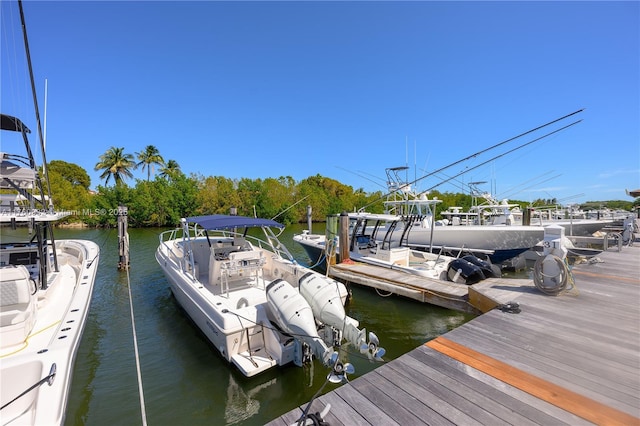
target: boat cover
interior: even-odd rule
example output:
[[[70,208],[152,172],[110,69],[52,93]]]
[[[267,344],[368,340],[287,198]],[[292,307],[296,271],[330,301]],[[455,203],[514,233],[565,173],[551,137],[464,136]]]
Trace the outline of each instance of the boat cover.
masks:
[[[224,229],[246,227],[261,227],[265,226],[270,227],[284,228],[284,225],[270,219],[256,218],[231,215],[209,215],[207,216],[199,216],[186,218],[186,221],[190,223],[195,223],[207,230]]]

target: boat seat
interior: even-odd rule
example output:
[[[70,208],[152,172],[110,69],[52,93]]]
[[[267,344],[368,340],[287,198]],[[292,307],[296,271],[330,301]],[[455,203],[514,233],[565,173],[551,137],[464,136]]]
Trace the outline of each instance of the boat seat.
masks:
[[[2,331],[1,346],[4,347],[23,342],[31,330],[35,321],[35,311],[36,307],[35,284],[31,279],[28,270],[23,266],[11,266],[2,268],[2,281],[0,281],[0,324]]]
[[[229,253],[229,261],[224,263],[223,269],[227,269],[227,274],[231,275],[236,273],[239,274],[245,271],[250,272],[258,271],[265,264],[265,259],[261,251],[238,251]]]
[[[253,275],[257,277],[266,261],[263,252],[255,250],[245,251],[231,251],[219,252],[220,248],[216,248],[211,251],[211,255],[209,263],[209,282],[211,285],[228,283],[229,280],[247,278]],[[223,247],[227,250],[231,247]]]
[[[235,237],[233,241],[233,245],[236,249],[241,251],[244,250],[251,250],[251,247],[244,237]]]

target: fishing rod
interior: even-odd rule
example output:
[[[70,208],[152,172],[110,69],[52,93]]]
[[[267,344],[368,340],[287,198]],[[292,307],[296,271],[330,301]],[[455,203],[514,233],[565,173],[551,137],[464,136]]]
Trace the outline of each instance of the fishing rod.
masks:
[[[20,0],[18,2],[22,27],[23,36],[30,79],[31,86],[34,104],[37,127],[40,143],[43,166],[43,171],[46,171],[46,165],[47,165],[44,141],[37,99],[37,95],[31,58],[27,34],[26,23],[23,10],[22,1]],[[50,179],[46,178],[47,188],[47,195],[49,198],[48,206],[51,211],[53,209]],[[42,195],[42,205],[45,206],[45,195],[41,189]]]
[[[428,192],[452,179],[456,178],[459,176],[486,164],[513,152],[529,145],[554,134],[559,132],[565,129],[581,122],[583,120],[578,120],[574,122],[544,135],[519,146],[494,157],[471,168],[466,169],[450,178],[435,185],[426,190]]]
[[[519,138],[565,119],[579,113],[585,109],[581,109],[576,111],[554,120],[530,130],[513,137],[477,152],[473,154],[455,162],[441,168],[435,171],[421,177],[410,183],[412,185],[421,180],[434,174],[449,168],[460,163],[468,160],[505,144]]]
[[[358,171],[358,173],[340,166],[335,166],[335,167],[352,174],[357,176],[362,179],[368,180],[368,181],[373,183],[378,186],[380,186],[384,188],[386,188],[386,186],[379,182],[377,182],[372,179],[368,178],[362,174],[366,174],[378,180],[384,181],[385,180],[377,176],[362,171]]]
[[[562,173],[549,177],[541,181],[537,181],[527,186],[517,190],[515,189],[525,184],[531,182],[531,180],[527,181],[522,184],[512,188],[508,191],[504,193],[500,194],[502,198],[506,197],[507,198],[512,198],[513,196],[533,187],[557,178],[563,175]],[[545,177],[548,173],[544,175]]]
[[[584,111],[584,108],[578,110],[551,121],[515,136],[484,149],[452,163],[425,175],[411,182],[407,183],[407,185],[414,185],[418,182],[426,178],[470,159],[517,139],[541,129]],[[373,204],[393,194],[393,192],[388,192],[388,193],[369,204],[361,208],[360,210],[364,209]],[[578,123],[583,120],[580,120],[544,136],[545,137]],[[463,172],[453,177],[459,176],[465,172]],[[426,192],[431,189],[426,190],[421,192]],[[541,138],[535,139],[537,140],[543,139]],[[506,152],[508,153],[513,151],[513,150]],[[471,169],[464,171],[468,171],[473,169]]]
[[[310,196],[308,195],[304,197],[296,202],[292,205],[282,211],[273,217],[272,216],[271,220],[275,220],[276,218],[289,210]]]

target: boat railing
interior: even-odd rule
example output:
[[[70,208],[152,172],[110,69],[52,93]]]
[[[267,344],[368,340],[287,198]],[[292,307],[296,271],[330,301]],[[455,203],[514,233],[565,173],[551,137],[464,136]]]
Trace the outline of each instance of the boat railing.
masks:
[[[208,239],[214,238],[202,228],[197,228],[183,223],[184,226],[162,232],[159,236],[159,242],[167,251],[180,265],[183,271],[192,275],[194,280],[198,280],[197,269],[191,248],[192,241],[197,238],[204,237]],[[231,229],[218,230],[216,235],[227,238],[232,238],[236,241],[250,242],[255,247],[268,252],[272,253],[276,256],[295,262],[294,257],[269,227],[262,228],[267,240],[255,236],[237,232]],[[176,241],[183,240],[179,243]],[[265,263],[263,262],[260,267]]]
[[[173,243],[173,241],[176,239],[178,228],[173,229],[165,231],[159,234],[159,241],[160,245],[165,247],[168,252],[176,259],[180,258],[180,255],[175,252],[173,248],[180,248]],[[170,240],[172,243],[169,245]]]

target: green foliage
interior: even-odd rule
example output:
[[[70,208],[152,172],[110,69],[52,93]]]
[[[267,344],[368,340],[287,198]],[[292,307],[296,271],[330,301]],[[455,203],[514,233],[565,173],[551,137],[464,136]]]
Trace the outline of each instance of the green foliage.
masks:
[[[211,176],[198,179],[198,190],[196,198],[197,210],[197,214],[203,215],[218,214],[229,214],[231,207],[238,208],[240,201],[236,190],[234,180],[220,176]],[[247,213],[239,209],[238,214],[245,214]]]
[[[74,184],[62,175],[57,170],[48,170],[48,176],[52,194],[52,198],[54,205],[57,210],[71,211],[72,215],[66,218],[67,222],[77,221],[81,213],[82,209],[86,207],[89,199],[89,191],[81,184]]]
[[[97,194],[93,195],[89,204],[91,208],[83,210],[86,214],[82,216],[84,222],[91,226],[114,227],[117,225],[117,209],[119,205],[129,206],[133,198],[133,189],[125,185],[116,185],[112,187],[97,186]]]
[[[306,222],[307,206],[312,206],[313,221],[324,221],[328,215],[361,209],[374,213],[383,213],[386,193],[379,191],[367,193],[361,188],[356,190],[333,179],[318,174],[297,182],[290,175],[277,178],[255,179],[243,178],[235,180],[219,176],[184,175],[175,160],[168,160],[154,180],[137,180],[133,188],[121,183],[111,187],[98,186],[97,193],[92,195],[88,190],[89,178],[85,170],[74,164],[61,161],[51,161],[49,169],[49,177],[56,208],[75,211],[73,219],[82,221],[92,226],[114,227],[117,223],[117,209],[120,204],[128,207],[130,227],[158,227],[179,225],[180,218],[197,215],[214,214],[230,214],[232,206],[241,215],[272,218],[284,224]],[[483,200],[475,200],[468,194],[433,191],[428,196],[442,200],[436,210],[437,218],[441,218],[440,213],[449,207],[457,206],[467,210],[476,202],[481,204]],[[630,210],[640,204],[640,198],[632,202],[625,201],[589,202],[579,206],[585,210],[605,208]],[[508,200],[513,204],[519,204],[522,208],[553,205],[556,200],[540,200],[530,202]],[[118,155],[122,156],[124,148],[118,148]]]
[[[596,210],[606,208],[614,210],[618,209],[622,210],[631,211],[634,206],[640,205],[640,197],[634,201],[613,200],[605,201],[589,201],[580,205],[580,208],[586,211],[589,210]]]
[[[78,186],[88,190],[91,182],[91,180],[87,172],[81,167],[75,164],[66,162],[61,160],[54,160],[49,163],[47,169],[49,174],[51,173],[55,173],[73,186]]]

